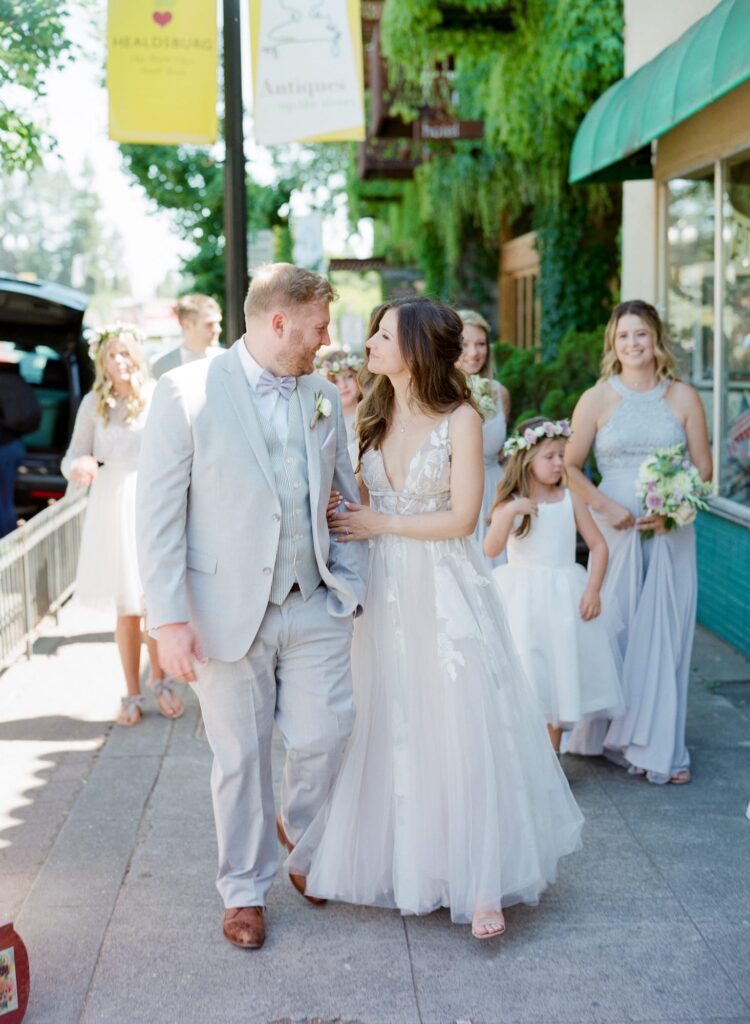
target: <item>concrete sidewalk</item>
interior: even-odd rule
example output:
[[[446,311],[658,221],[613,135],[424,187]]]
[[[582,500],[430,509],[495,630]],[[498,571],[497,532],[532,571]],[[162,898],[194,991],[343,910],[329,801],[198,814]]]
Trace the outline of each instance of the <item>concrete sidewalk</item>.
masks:
[[[750,794],[750,663],[701,630],[695,646],[689,729],[695,781],[688,787],[652,787],[598,759],[562,759],[587,821],[583,850],[562,863],[559,882],[536,907],[510,908],[505,938],[480,945],[443,913],[403,920],[397,913],[338,905],[312,908],[280,876],[270,895],[267,945],[255,954],[233,949],[220,935],[222,910],[213,884],[216,852],[208,784],[210,755],[190,691],[184,718],[172,723],[157,715],[153,698],[140,728],[111,729],[122,683],[107,621],[95,624],[66,608],[58,627],[37,643],[35,657],[0,676],[0,918],[11,915],[29,950],[32,972],[30,1024],[75,1022],[269,1022],[315,1020],[377,1024],[534,1022],[538,1024],[677,1024],[683,1022],[750,1024],[750,822],[744,817]]]

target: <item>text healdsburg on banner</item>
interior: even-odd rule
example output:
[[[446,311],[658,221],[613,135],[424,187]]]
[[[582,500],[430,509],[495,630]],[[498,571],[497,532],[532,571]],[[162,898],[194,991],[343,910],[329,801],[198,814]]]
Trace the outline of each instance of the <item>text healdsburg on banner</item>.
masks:
[[[107,79],[109,98],[109,137],[120,142],[163,144],[211,144],[217,138],[218,32],[215,4],[204,0],[154,0],[152,4],[127,0],[109,0]]]

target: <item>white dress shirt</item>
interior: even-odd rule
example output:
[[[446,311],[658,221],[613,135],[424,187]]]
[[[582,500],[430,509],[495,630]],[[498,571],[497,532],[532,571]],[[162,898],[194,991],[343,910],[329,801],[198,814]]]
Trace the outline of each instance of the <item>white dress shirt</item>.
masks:
[[[272,390],[258,396],[256,388],[263,369],[247,350],[244,335],[238,347],[240,361],[249,385],[251,394],[257,410],[271,425],[285,446],[288,434],[288,418],[289,400],[283,397],[279,391]]]

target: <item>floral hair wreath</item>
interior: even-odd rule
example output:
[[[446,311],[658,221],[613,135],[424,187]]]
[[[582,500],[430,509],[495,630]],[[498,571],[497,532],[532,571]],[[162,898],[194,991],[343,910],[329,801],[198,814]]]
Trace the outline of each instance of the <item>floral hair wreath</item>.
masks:
[[[542,440],[557,438],[569,438],[572,432],[569,421],[565,419],[555,421],[546,420],[537,426],[528,428],[522,433],[514,434],[505,442],[503,450],[505,455],[510,456],[517,452],[529,449]]]
[[[336,375],[345,371],[356,373],[364,366],[365,360],[361,355],[354,353],[349,353],[343,358],[332,360],[324,359],[316,361],[316,367],[318,371],[326,375]]]
[[[116,322],[102,326],[95,331],[88,345],[89,356],[93,360],[102,345],[113,338],[119,337],[126,334],[133,338],[138,343],[142,344],[144,340],[142,333],[136,325],[117,321]]]

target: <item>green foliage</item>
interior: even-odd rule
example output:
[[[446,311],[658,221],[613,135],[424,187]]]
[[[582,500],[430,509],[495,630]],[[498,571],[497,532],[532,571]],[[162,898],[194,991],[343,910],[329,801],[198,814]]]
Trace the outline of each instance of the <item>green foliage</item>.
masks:
[[[458,293],[467,247],[478,239],[487,245],[487,259],[495,255],[502,213],[510,223],[524,211],[533,210],[534,228],[541,230],[543,270],[542,315],[545,351],[555,352],[566,328],[589,329],[601,321],[616,268],[613,264],[619,190],[600,186],[567,187],[567,163],[573,137],[589,105],[622,73],[622,0],[524,0],[454,0],[448,5],[436,0],[386,0],[382,20],[382,44],[392,84],[400,83],[406,96],[421,96],[413,110],[446,95],[445,82],[424,72],[451,56],[454,66],[448,91],[458,101],[451,112],[463,119],[483,119],[486,137],[479,141],[426,147],[428,158],[417,168],[413,182],[399,183],[389,212],[381,201],[368,207],[365,188],[350,185],[354,209],[366,209],[383,224],[378,236],[382,254],[390,259],[417,260],[437,295],[448,298]],[[498,265],[480,269],[487,289]],[[507,15],[505,32],[490,15]]]
[[[195,253],[183,260],[182,271],[193,280],[193,288],[223,303],[225,287],[224,258],[224,166],[209,151],[193,147],[122,145],[121,149],[127,168],[158,207],[173,212],[175,225],[180,236],[196,246]],[[286,220],[278,211],[289,201],[294,182],[282,180],[273,186],[261,186],[247,180],[248,229],[273,228],[277,234],[277,257],[289,259],[291,248]]]
[[[10,85],[17,88],[13,96],[13,107],[0,98],[0,172],[30,171],[39,164],[42,153],[54,148],[54,140],[41,128],[33,111],[33,103],[45,94],[44,78],[49,70],[60,67],[72,57],[73,47],[66,35],[66,22],[70,6],[53,0],[0,0],[0,81],[6,91]]]
[[[499,343],[494,346],[495,363],[497,376],[508,389],[511,397],[512,420],[515,425],[537,414],[556,419],[570,416],[581,394],[595,383],[599,376],[599,367],[603,344],[604,325],[587,332],[569,331],[562,340],[554,358],[543,362],[534,350],[521,350],[505,343]]]
[[[561,191],[557,203],[543,207],[544,213],[537,213],[537,242],[541,256],[539,287],[544,359],[554,357],[566,333],[572,328],[581,331],[591,330],[607,319],[612,305],[612,284],[617,274],[618,248],[615,244],[620,218],[620,202],[614,200],[600,210],[593,210],[576,186]]]
[[[122,279],[123,254],[122,240],[112,228],[102,225],[100,218],[100,202],[95,189],[93,167],[85,162],[81,182],[74,185],[60,166],[38,167],[30,177],[20,172],[5,176],[0,194],[0,221],[5,243],[0,249],[0,270],[16,274],[33,274],[42,279],[82,289],[90,295],[128,290],[128,283]]]

